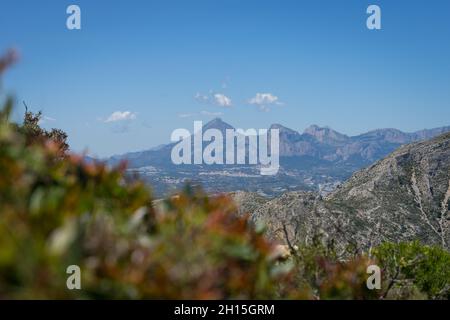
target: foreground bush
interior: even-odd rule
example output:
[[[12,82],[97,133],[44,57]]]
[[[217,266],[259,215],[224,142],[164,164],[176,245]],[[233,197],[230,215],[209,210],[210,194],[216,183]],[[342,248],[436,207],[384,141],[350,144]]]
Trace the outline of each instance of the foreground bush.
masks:
[[[338,253],[334,245],[333,241],[326,241],[323,237],[318,234],[309,244],[299,244],[291,249],[292,254],[290,258],[294,269],[292,273],[295,275],[295,292],[308,292],[316,299],[376,299],[380,297],[381,291],[377,290],[369,290],[367,286],[367,267],[378,263],[373,259],[370,259],[366,254],[356,254],[350,255],[346,253],[344,259],[343,255]]]
[[[229,200],[221,197],[210,199],[199,192],[189,190],[157,205],[158,210],[154,210],[149,190],[141,182],[125,183],[123,176],[124,168],[109,169],[103,164],[87,163],[80,157],[69,155],[61,159],[57,143],[51,140],[30,145],[21,130],[16,130],[7,120],[7,114],[3,112],[0,128],[0,298],[67,298],[71,297],[92,298],[269,298],[274,296],[278,277],[273,275],[275,264],[271,255],[273,246],[251,227],[246,220],[235,215],[236,210]],[[66,267],[77,264],[81,269],[83,290],[70,291],[66,287]]]

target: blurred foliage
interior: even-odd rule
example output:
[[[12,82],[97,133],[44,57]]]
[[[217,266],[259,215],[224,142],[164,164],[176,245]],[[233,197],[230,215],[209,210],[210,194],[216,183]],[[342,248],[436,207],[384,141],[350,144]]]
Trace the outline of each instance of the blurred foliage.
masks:
[[[58,140],[53,139],[39,128],[38,117],[28,113],[23,125],[14,125],[8,120],[10,108],[4,107],[0,121],[0,298],[261,298],[274,298],[278,282],[284,275],[274,273],[275,259],[271,256],[273,246],[243,218],[236,215],[236,208],[227,197],[208,198],[201,191],[188,188],[183,192],[164,201],[152,201],[150,190],[139,181],[125,182],[123,165],[112,169],[101,163],[85,162],[82,157],[68,153],[61,157],[61,147]],[[68,290],[66,286],[66,267],[77,264],[82,270],[82,290]]]
[[[284,248],[288,254],[280,254],[278,246],[265,239],[263,229],[250,223],[248,219],[237,214],[237,209],[228,196],[207,196],[200,190],[189,187],[166,200],[153,200],[149,189],[139,180],[125,180],[125,164],[111,169],[102,163],[84,160],[82,156],[69,153],[65,133],[55,129],[49,132],[39,127],[40,113],[36,114],[26,111],[23,124],[14,124],[9,120],[13,102],[11,98],[7,98],[0,110],[0,298],[55,299],[137,299],[141,298],[202,299],[370,299],[383,297],[382,292],[389,292],[388,298],[410,298],[404,291],[397,295],[388,287],[398,267],[403,278],[412,283],[419,293],[430,298],[448,297],[448,291],[443,290],[448,283],[448,252],[415,244],[386,244],[376,249],[374,257],[385,267],[384,291],[371,291],[366,288],[367,266],[377,262],[362,253],[344,259],[336,253],[333,243],[324,243],[318,238],[307,245]],[[71,265],[78,265],[81,269],[81,290],[68,290],[66,268]],[[11,54],[0,60],[0,75],[14,60],[15,55]]]
[[[60,149],[56,142],[49,139],[46,143],[37,142],[29,145],[22,129],[17,130],[2,118],[0,131],[0,296],[11,298],[60,298],[75,297],[98,298],[265,298],[273,295],[275,282],[271,274],[271,245],[248,225],[247,220],[232,214],[235,210],[230,201],[221,197],[212,199],[192,190],[158,204],[159,210],[155,212],[149,190],[141,182],[125,183],[123,178],[124,166],[110,170],[103,163],[85,163],[82,157],[71,155],[59,159]],[[67,266],[73,264],[81,266],[83,291],[68,291],[65,285]]]

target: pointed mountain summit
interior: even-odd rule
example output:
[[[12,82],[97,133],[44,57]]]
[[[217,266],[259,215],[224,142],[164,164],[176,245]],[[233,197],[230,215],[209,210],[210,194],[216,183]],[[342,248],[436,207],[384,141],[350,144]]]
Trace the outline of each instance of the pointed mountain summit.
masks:
[[[225,137],[226,129],[234,129],[234,127],[229,124],[225,122],[220,118],[215,118],[203,125],[203,131],[205,131],[209,129],[216,129],[220,131]]]
[[[285,143],[289,144],[290,143],[294,143],[300,140],[301,140],[301,134],[294,130],[281,125],[282,124],[272,124],[269,129],[270,130],[274,129],[278,129],[279,133],[280,143]]]

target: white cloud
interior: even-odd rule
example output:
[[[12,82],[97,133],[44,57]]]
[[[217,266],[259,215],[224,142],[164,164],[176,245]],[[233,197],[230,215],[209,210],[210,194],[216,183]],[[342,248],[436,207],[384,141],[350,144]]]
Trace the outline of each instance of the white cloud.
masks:
[[[270,93],[257,93],[254,97],[249,100],[248,103],[252,105],[256,105],[261,111],[269,111],[271,105],[282,105],[283,103],[279,101],[278,97]]]
[[[177,117],[182,118],[188,118],[193,116],[196,114],[190,113],[182,113],[177,115],[179,116]]]
[[[194,99],[200,103],[202,103],[214,105],[227,108],[232,106],[232,100],[224,94],[222,93],[214,93],[210,92],[208,95],[197,93],[194,95]]]
[[[202,103],[208,103],[210,99],[208,96],[200,93],[196,93],[194,97],[195,100]]]
[[[180,118],[188,118],[198,116],[212,116],[216,117],[221,116],[224,114],[221,112],[212,112],[203,110],[198,113],[181,113],[177,115]]]
[[[130,111],[123,111],[125,112],[119,111],[114,111],[104,122],[106,123],[122,121],[127,120],[132,120],[136,119],[136,114]]]
[[[56,119],[48,116],[43,115],[39,121],[38,123],[39,125],[43,125],[47,123],[48,122],[52,122],[56,121]]]
[[[216,104],[222,107],[230,107],[232,106],[232,102],[231,99],[223,94],[219,93],[215,94],[214,95],[214,99]]]
[[[44,120],[49,121],[56,121],[56,119],[48,116],[43,116]]]
[[[224,114],[221,112],[213,112],[205,111],[201,111],[200,114],[206,116],[221,116]]]

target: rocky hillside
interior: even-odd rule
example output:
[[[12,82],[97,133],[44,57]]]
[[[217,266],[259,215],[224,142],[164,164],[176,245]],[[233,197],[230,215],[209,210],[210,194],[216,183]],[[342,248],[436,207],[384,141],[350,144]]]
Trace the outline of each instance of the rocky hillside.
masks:
[[[449,227],[450,179],[450,134],[446,133],[428,141],[414,143],[403,146],[388,156],[369,167],[356,173],[339,188],[324,198],[313,192],[290,192],[271,200],[266,201],[251,212],[254,220],[266,221],[271,236],[282,241],[286,241],[286,236],[292,241],[309,241],[316,233],[321,233],[343,244],[353,243],[360,247],[369,247],[386,240],[392,241],[417,240],[429,244],[438,244],[449,249],[450,237]],[[241,194],[237,202],[244,203],[246,198]]]

